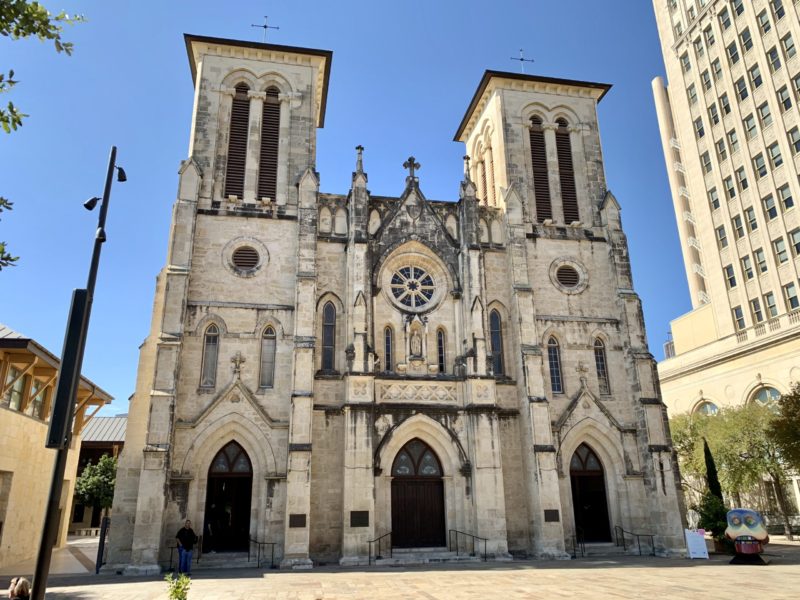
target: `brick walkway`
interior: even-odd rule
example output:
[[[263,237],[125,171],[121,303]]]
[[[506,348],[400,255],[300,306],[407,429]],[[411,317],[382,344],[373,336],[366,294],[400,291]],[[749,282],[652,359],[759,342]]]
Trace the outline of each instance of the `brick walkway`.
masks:
[[[193,578],[189,600],[239,599],[244,600],[289,599],[293,600],[366,599],[485,599],[632,598],[659,600],[666,598],[695,599],[700,598],[731,599],[752,596],[771,600],[797,598],[800,578],[800,547],[774,544],[767,547],[772,564],[765,567],[727,565],[729,557],[713,557],[708,561],[650,558],[581,559],[573,561],[518,561],[510,564],[492,563],[399,568],[366,569],[320,568],[304,572],[247,570],[205,571]],[[85,575],[52,578],[47,600],[94,600],[98,599],[131,600],[166,600],[166,584],[159,579]]]

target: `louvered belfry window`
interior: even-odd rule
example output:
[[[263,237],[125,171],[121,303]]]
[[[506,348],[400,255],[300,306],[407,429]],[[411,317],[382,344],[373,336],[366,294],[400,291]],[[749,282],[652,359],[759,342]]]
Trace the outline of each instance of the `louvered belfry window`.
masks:
[[[556,143],[559,167],[559,174],[564,216],[564,222],[567,224],[580,220],[577,198],[570,137],[566,121],[559,119],[556,134]]]
[[[240,83],[235,88],[235,93],[232,103],[225,186],[224,197],[235,196],[241,199],[243,195],[245,172],[250,105],[250,101],[248,97],[249,88],[245,83]]]
[[[540,223],[547,219],[552,219],[552,212],[544,134],[541,118],[534,116],[531,120],[530,137],[531,157],[537,218]]]
[[[276,196],[278,164],[280,111],[279,89],[270,86],[267,90],[263,106],[259,172],[258,181],[258,197],[263,198],[267,197],[275,201]]]

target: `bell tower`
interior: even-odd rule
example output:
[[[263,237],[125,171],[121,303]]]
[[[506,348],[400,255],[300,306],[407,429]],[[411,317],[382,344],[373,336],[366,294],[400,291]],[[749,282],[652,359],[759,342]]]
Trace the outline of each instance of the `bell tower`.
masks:
[[[248,205],[253,206],[272,205],[283,206],[288,214],[295,213],[298,199],[296,184],[307,167],[314,167],[316,160],[316,128],[324,125],[326,96],[332,53],[328,51],[189,35],[185,39],[195,91],[195,96],[189,154],[199,167],[203,181],[199,193],[199,208]]]

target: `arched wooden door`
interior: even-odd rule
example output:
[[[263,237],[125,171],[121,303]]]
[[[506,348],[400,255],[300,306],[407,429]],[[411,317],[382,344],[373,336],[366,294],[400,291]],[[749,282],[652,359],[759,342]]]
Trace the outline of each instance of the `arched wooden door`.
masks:
[[[422,441],[415,438],[407,443],[398,453],[392,465],[392,545],[399,548],[440,547],[445,546],[444,490],[441,465],[433,450]]]
[[[576,526],[582,529],[585,541],[590,542],[611,542],[608,508],[606,497],[605,479],[602,465],[596,454],[585,444],[581,444],[573,454],[570,464],[570,473],[574,514]]]
[[[236,441],[231,441],[219,451],[212,462],[208,473],[207,496],[206,500],[203,547],[204,551],[226,552],[247,551],[249,545],[250,515],[253,473],[251,461],[242,447]]]

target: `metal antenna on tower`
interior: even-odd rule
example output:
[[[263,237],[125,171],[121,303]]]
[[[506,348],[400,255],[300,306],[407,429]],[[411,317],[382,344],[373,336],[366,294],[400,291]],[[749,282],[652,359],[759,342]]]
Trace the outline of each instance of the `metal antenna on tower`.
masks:
[[[511,57],[510,60],[514,60],[520,62],[521,73],[525,74],[524,65],[525,62],[535,62],[534,59],[528,59],[524,58],[523,51],[520,47],[519,52],[520,55],[519,58],[515,57]]]
[[[251,27],[263,28],[264,32],[264,44],[267,40],[267,29],[273,29],[277,30],[280,28],[277,26],[268,26],[268,17],[264,15],[264,25],[251,24]]]

